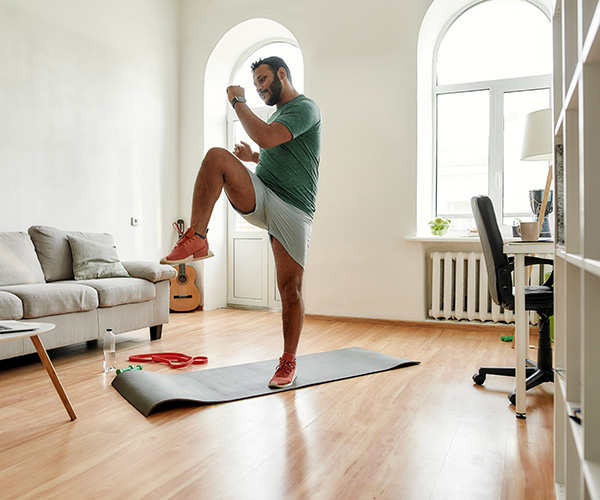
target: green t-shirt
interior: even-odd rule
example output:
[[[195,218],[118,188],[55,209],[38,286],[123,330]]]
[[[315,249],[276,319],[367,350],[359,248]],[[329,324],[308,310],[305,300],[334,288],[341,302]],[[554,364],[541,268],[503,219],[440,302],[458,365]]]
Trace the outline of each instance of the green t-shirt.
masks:
[[[261,181],[283,200],[312,216],[315,211],[315,204],[317,192],[318,171],[321,143],[321,117],[319,108],[315,102],[303,95],[299,95],[290,101],[279,107],[273,115],[269,118],[268,123],[279,122],[288,128],[292,135],[292,140],[271,148],[260,148],[259,162],[256,168],[256,174]]]

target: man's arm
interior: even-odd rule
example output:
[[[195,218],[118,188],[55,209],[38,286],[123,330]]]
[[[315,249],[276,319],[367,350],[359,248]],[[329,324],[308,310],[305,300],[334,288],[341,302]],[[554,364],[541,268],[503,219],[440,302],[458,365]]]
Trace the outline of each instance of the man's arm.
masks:
[[[280,123],[276,122],[269,124],[264,121],[254,114],[250,108],[246,103],[237,102],[234,109],[245,131],[256,144],[262,148],[271,148],[289,141],[293,138],[291,133],[287,127]],[[236,96],[244,96],[244,88],[237,86],[231,86],[227,88],[227,92],[229,103]]]
[[[238,158],[243,161],[250,161],[255,163],[259,163],[259,152],[253,152],[251,146],[244,141],[240,141],[240,143],[234,145],[233,154]]]

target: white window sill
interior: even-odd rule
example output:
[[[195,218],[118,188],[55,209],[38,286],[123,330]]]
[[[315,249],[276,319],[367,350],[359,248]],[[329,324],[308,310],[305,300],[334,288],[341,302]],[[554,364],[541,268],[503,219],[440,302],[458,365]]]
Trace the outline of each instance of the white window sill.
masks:
[[[425,235],[409,236],[405,238],[405,241],[411,242],[430,243],[434,242],[447,243],[479,243],[479,238],[478,234],[468,234],[459,232],[453,233],[450,232],[443,236]]]

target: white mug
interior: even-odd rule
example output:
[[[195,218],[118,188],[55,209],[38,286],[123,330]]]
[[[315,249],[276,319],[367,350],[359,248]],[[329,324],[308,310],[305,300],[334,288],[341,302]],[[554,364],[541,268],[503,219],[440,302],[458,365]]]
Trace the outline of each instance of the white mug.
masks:
[[[516,230],[518,235],[520,236],[523,241],[535,241],[539,239],[539,226],[538,222],[521,222],[519,227],[518,225]]]

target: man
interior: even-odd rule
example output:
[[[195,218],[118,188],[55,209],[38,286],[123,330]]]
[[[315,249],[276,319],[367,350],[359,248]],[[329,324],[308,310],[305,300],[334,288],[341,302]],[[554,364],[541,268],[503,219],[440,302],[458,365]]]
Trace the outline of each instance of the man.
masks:
[[[178,264],[212,257],[206,237],[207,227],[213,208],[223,188],[234,209],[251,223],[268,231],[276,264],[277,284],[281,295],[284,351],[274,376],[268,384],[272,387],[288,387],[294,382],[296,375],[296,354],[304,319],[304,306],[302,294],[303,276],[315,208],[320,153],[321,119],[319,108],[313,101],[296,91],[287,64],[280,57],[269,57],[256,62],[251,67],[256,90],[267,105],[275,105],[277,109],[266,123],[255,115],[246,103],[244,89],[239,86],[227,87],[227,97],[249,137],[261,148],[255,153],[245,141],[235,145],[233,153],[221,148],[210,149],[203,161],[195,183],[192,206],[191,225],[170,254],[161,263]],[[256,175],[247,169],[240,160],[257,162]]]

